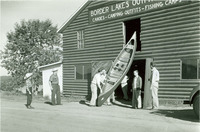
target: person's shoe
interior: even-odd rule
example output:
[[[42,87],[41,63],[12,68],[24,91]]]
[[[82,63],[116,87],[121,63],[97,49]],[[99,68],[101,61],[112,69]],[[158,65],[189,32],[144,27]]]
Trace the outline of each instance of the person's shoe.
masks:
[[[112,106],[112,104],[111,103],[107,103],[108,106]]]
[[[123,98],[123,100],[127,100],[127,98]]]
[[[34,109],[34,107],[30,106],[29,105],[30,109]]]
[[[122,98],[126,101],[128,101],[128,98]]]
[[[104,104],[103,102],[103,105],[107,105],[106,101]]]
[[[147,110],[153,110],[151,109],[153,108],[149,107],[144,108]]]
[[[26,108],[28,108],[28,106],[29,105],[25,104]]]
[[[54,106],[57,104],[51,102],[51,105]]]
[[[31,106],[29,105],[27,105],[27,109],[31,109]]]
[[[97,107],[94,105],[89,105],[89,107]]]
[[[113,100],[115,101],[111,101],[114,103],[116,103],[116,100]]]
[[[158,108],[156,107],[152,107],[151,111],[152,110],[158,110]]]

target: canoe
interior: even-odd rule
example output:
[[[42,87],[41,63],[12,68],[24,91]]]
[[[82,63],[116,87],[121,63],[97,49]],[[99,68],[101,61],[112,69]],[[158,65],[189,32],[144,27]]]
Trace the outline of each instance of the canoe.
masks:
[[[102,92],[97,99],[97,106],[101,106],[108,98],[120,84],[122,80],[129,70],[132,64],[136,50],[137,44],[136,36],[136,32],[135,31],[131,38],[128,42],[123,48],[119,54],[114,61],[111,67],[108,72],[107,77],[106,75],[106,80],[105,84],[102,89]]]

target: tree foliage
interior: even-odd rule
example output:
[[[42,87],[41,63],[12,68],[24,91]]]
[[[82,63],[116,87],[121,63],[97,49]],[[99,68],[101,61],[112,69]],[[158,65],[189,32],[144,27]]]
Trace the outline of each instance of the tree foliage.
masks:
[[[15,81],[18,86],[19,85],[23,83],[25,74],[32,71],[36,86],[37,85],[41,82],[41,74],[38,69],[39,66],[48,64],[56,62],[61,60],[62,58],[62,40],[61,35],[57,33],[57,27],[52,25],[52,22],[49,20],[42,21],[38,20],[29,20],[27,21],[23,20],[18,24],[17,22],[14,27],[14,31],[11,31],[7,33],[7,38],[8,40],[6,45],[4,51],[1,51],[2,67],[3,67],[9,71],[7,72],[15,78]]]
[[[10,76],[1,76],[0,79],[0,90],[7,91],[12,91],[14,88],[14,81],[12,77]]]

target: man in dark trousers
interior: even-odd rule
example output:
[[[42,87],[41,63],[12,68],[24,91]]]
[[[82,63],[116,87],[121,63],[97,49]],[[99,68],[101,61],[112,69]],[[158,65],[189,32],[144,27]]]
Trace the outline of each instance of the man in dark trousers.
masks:
[[[141,93],[142,83],[142,79],[139,75],[139,74],[138,70],[134,70],[134,77],[132,85],[132,93],[133,91],[132,98],[132,107],[136,109],[139,108],[141,108],[142,105],[141,100]]]
[[[50,77],[49,82],[52,93],[51,99],[52,101],[52,105],[58,104],[56,105],[61,105],[60,89],[59,83],[59,79],[57,73],[58,70],[56,69],[51,70],[53,71],[53,73]],[[55,103],[55,94],[56,96],[57,103]]]
[[[32,101],[32,97],[33,89],[32,90],[33,86],[32,77],[32,73],[27,73],[24,78],[26,82],[26,88],[27,102],[26,107],[29,109],[33,109],[35,108],[31,106]]]

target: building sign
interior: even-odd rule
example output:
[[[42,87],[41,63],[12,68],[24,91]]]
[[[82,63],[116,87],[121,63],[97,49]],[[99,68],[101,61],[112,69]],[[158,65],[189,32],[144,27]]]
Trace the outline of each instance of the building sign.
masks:
[[[171,5],[174,5],[182,2],[184,0],[159,0],[161,1],[155,0],[129,0],[127,1],[121,1],[114,4],[108,5],[103,5],[102,7],[98,7],[89,9],[89,22],[92,23],[102,22],[104,21],[113,19],[123,17],[132,15],[136,13],[140,13],[141,12],[146,11],[163,7]]]

